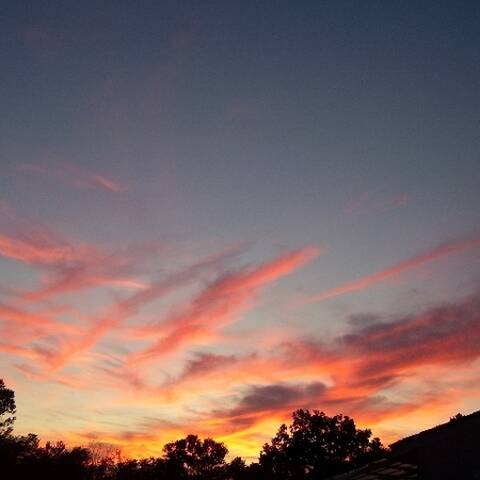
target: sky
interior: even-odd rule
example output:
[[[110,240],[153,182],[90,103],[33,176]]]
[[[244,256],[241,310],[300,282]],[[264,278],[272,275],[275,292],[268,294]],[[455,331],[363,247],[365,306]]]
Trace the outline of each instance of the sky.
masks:
[[[253,1],[31,2],[6,0],[1,5],[0,62],[0,376],[17,395],[16,433],[36,432],[45,440],[63,439],[70,445],[99,441],[116,444],[128,456],[160,455],[163,444],[191,433],[226,442],[232,454],[255,460],[261,447],[297,407],[347,414],[387,443],[479,408],[480,394],[480,3],[473,1]]]

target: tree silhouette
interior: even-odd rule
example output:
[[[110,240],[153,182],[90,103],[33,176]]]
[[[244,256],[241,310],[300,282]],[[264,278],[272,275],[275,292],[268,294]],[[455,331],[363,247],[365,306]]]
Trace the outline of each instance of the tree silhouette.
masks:
[[[165,459],[168,472],[171,476],[177,475],[177,478],[191,478],[197,480],[220,478],[223,469],[225,465],[225,460],[228,450],[224,444],[215,441],[209,438],[202,440],[195,435],[188,435],[186,438],[169,443],[164,446]]]
[[[224,478],[227,480],[251,480],[258,478],[255,474],[254,469],[256,467],[247,466],[244,460],[239,457],[235,457],[232,461],[225,466],[225,471]]]
[[[0,478],[5,479],[13,478],[17,479],[28,478],[27,471],[34,462],[39,445],[39,441],[37,436],[33,434],[28,434],[30,435],[17,437],[11,435],[0,437]],[[8,474],[2,477],[2,472]],[[36,479],[36,475],[31,477]]]
[[[375,438],[370,441],[371,431],[357,429],[353,420],[347,416],[339,415],[329,417],[324,412],[303,410],[299,409],[293,413],[293,423],[288,427],[283,424],[269,444],[265,444],[260,455],[260,465],[268,478],[279,479],[321,479],[348,469],[360,466],[384,455],[385,451],[379,439]]]
[[[15,420],[16,406],[14,396],[14,391],[7,388],[6,387],[3,379],[0,379],[0,437],[4,437],[8,436],[12,433],[13,429],[13,424]]]
[[[449,422],[454,422],[463,418],[464,417],[461,413],[457,413],[457,414],[451,417],[450,418]]]
[[[70,480],[86,480],[86,476],[89,457],[89,452],[86,448],[78,447],[68,449],[64,443],[60,441],[55,443],[47,442],[45,447],[38,447],[30,453],[21,466],[20,470],[22,474],[20,478],[43,478],[51,480],[63,480],[67,478]]]
[[[228,450],[225,445],[210,438],[202,439],[193,434],[165,445],[163,458],[131,459],[121,460],[119,452],[115,446],[93,441],[88,448],[81,447],[67,448],[63,442],[47,443],[41,447],[37,435],[15,436],[12,432],[15,410],[14,392],[6,387],[0,379],[0,478],[7,480],[37,479],[60,480],[282,480],[319,480],[351,468],[355,468],[384,455],[385,451],[378,438],[370,439],[372,431],[357,429],[352,418],[341,415],[330,417],[319,411],[298,410],[294,412],[291,426],[282,425],[271,442],[264,445],[259,462],[248,465],[238,456],[229,462],[225,460]]]
[[[89,454],[88,463],[89,469],[93,480],[99,480],[111,478],[114,476],[116,465],[120,463],[121,457],[121,451],[115,445],[108,443],[96,441],[93,441],[88,444],[86,448]]]

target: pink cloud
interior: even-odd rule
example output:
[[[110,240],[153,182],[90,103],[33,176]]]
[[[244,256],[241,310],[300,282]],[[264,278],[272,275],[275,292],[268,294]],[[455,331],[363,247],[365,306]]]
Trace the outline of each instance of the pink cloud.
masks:
[[[16,306],[8,305],[0,301],[0,318],[5,321],[10,321],[21,325],[33,327],[54,328],[56,329],[61,328],[70,329],[66,326],[63,326],[57,321],[42,313],[32,313]]]
[[[115,182],[101,175],[96,174],[98,175],[93,175],[93,179],[95,183],[99,186],[116,193],[122,192],[126,190],[126,188]]]
[[[32,234],[29,238],[24,236],[11,236],[0,233],[0,255],[31,265],[44,265],[56,263],[62,261],[67,261],[74,260],[72,250],[68,245],[53,239],[49,239],[45,237],[41,238]]]
[[[192,396],[205,390],[207,384],[210,392],[223,391],[240,386],[240,392],[232,395],[233,400],[228,407],[210,410],[190,421],[197,425],[204,421],[212,433],[217,426],[224,431],[239,432],[255,428],[268,418],[282,418],[295,408],[324,408],[335,413],[345,411],[369,425],[398,416],[410,414],[425,408],[443,410],[456,402],[461,392],[442,392],[439,396],[437,391],[425,389],[402,401],[391,401],[385,395],[390,387],[409,381],[428,367],[431,375],[438,369],[455,366],[459,370],[480,358],[480,305],[477,294],[454,303],[442,305],[386,322],[379,319],[375,324],[360,328],[327,344],[319,341],[295,340],[266,352],[241,356],[229,355],[201,355],[188,363],[184,371],[176,378],[154,388],[141,384],[147,395],[174,395],[171,400],[178,401],[178,395]],[[328,383],[321,382],[321,378],[330,378]]]
[[[226,259],[238,253],[237,249],[225,249],[179,271],[168,275],[160,281],[153,282],[124,299],[116,302],[107,309],[105,313],[94,318],[91,326],[74,340],[69,342],[63,347],[56,351],[52,351],[48,358],[49,370],[56,370],[63,367],[75,356],[91,348],[108,332],[113,328],[122,324],[126,319],[135,315],[146,305],[194,282],[202,275],[210,270],[217,270]]]
[[[346,294],[362,290],[374,284],[379,283],[388,278],[419,267],[425,264],[439,259],[446,256],[472,248],[476,247],[480,245],[480,238],[478,235],[467,238],[454,241],[440,245],[430,250],[395,264],[385,269],[363,277],[355,281],[349,282],[334,288],[305,298],[302,303],[320,302]]]
[[[40,272],[41,285],[32,291],[18,293],[24,301],[40,301],[66,293],[94,287],[108,287],[135,290],[147,288],[148,283],[138,278],[137,274],[138,266],[147,255],[160,252],[166,247],[159,243],[113,252],[106,252],[94,245],[90,244],[74,242],[42,225],[36,224],[32,221],[26,222],[9,210],[10,232],[0,231],[0,256],[28,265]]]
[[[196,262],[190,257],[181,259],[186,266],[152,279],[151,271],[143,272],[140,267],[153,251],[143,247],[112,252],[95,245],[75,242],[44,227],[20,223],[16,231],[0,231],[0,254],[40,272],[42,284],[34,291],[13,295],[14,301],[0,302],[1,335],[0,350],[7,358],[20,359],[24,363],[11,365],[30,380],[78,389],[93,384],[118,388],[117,402],[163,402],[181,409],[207,388],[212,398],[201,402],[198,410],[188,420],[177,425],[178,429],[190,429],[193,423],[210,435],[223,430],[234,435],[260,434],[268,424],[281,419],[296,407],[316,407],[320,404],[331,411],[346,410],[365,421],[376,422],[417,411],[431,392],[400,401],[391,400],[385,393],[429,367],[433,370],[451,365],[461,367],[479,359],[478,301],[473,297],[448,305],[443,305],[386,322],[377,316],[359,315],[350,332],[329,342],[312,339],[279,338],[269,330],[270,343],[259,341],[258,328],[254,329],[255,341],[245,341],[246,336],[226,329],[259,303],[265,290],[314,260],[323,250],[312,246],[286,252],[269,260],[238,268],[230,266],[239,249],[223,250]],[[319,301],[362,289],[446,256],[480,245],[480,237],[472,236],[441,245],[360,279],[319,294],[309,301]],[[74,327],[61,321],[65,312],[55,301],[61,293],[105,285],[120,287],[109,304],[88,314],[78,313]],[[176,378],[166,369],[163,382],[153,373],[149,362],[168,359],[174,354],[190,360]],[[140,323],[144,308],[160,299],[172,301],[163,317],[150,324]],[[214,346],[207,355],[203,349],[191,361],[192,347]],[[239,347],[234,353],[228,350],[236,341]],[[104,338],[101,349],[93,349]],[[441,408],[432,400],[432,408]]]
[[[241,270],[222,276],[207,287],[194,298],[189,306],[172,315],[162,322],[148,328],[149,333],[163,336],[150,347],[132,356],[131,362],[137,362],[160,357],[182,349],[192,343],[215,339],[219,330],[225,326],[235,321],[243,312],[251,307],[251,303],[259,293],[260,288],[276,281],[308,263],[322,252],[318,247],[307,247],[283,254],[272,260],[254,268]]]

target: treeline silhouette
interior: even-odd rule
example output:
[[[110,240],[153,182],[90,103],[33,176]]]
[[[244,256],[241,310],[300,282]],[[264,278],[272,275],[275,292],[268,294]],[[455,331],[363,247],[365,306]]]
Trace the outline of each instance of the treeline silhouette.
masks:
[[[353,419],[342,415],[328,416],[321,411],[297,410],[292,414],[292,422],[289,426],[281,425],[277,433],[260,451],[258,462],[247,465],[240,457],[227,461],[228,449],[224,444],[209,438],[201,439],[194,435],[166,444],[163,449],[163,457],[140,459],[122,459],[120,452],[112,445],[95,442],[86,447],[67,448],[63,442],[47,443],[42,447],[37,435],[16,436],[13,431],[16,409],[14,394],[0,379],[0,478],[7,480],[40,479],[67,480],[251,480],[322,479],[363,465],[384,456],[386,451],[378,438],[371,439],[371,431],[356,428]]]

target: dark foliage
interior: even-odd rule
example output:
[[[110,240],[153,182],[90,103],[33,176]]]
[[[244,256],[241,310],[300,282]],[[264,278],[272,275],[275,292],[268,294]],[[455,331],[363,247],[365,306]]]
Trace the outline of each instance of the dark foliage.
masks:
[[[318,479],[370,461],[385,453],[379,439],[370,440],[371,431],[357,429],[352,419],[340,415],[329,417],[318,411],[299,410],[293,413],[293,422],[289,427],[282,425],[271,443],[265,445],[260,455],[260,462],[248,465],[239,457],[227,462],[228,449],[225,445],[209,438],[203,439],[193,435],[165,445],[163,457],[138,460],[120,460],[119,452],[111,444],[93,443],[86,447],[67,448],[63,442],[40,444],[36,435],[14,436],[12,432],[15,409],[14,392],[6,388],[0,379],[0,478],[7,480],[40,479],[59,480],[243,480]]]
[[[375,438],[370,441],[371,431],[357,429],[353,420],[347,416],[339,415],[331,417],[320,411],[297,410],[293,414],[293,423],[288,427],[283,424],[269,444],[265,444],[260,455],[260,464],[268,479],[321,479],[360,466],[385,455],[385,451],[379,439]]]
[[[220,479],[225,470],[225,460],[228,450],[223,443],[218,443],[209,438],[202,441],[196,435],[188,435],[186,438],[164,445],[165,462],[169,476],[188,479],[203,480],[211,479],[213,480]]]
[[[3,380],[0,378],[0,437],[10,435],[13,429],[13,424],[15,419],[14,415],[16,411],[16,407],[14,397],[14,392],[6,387]]]

